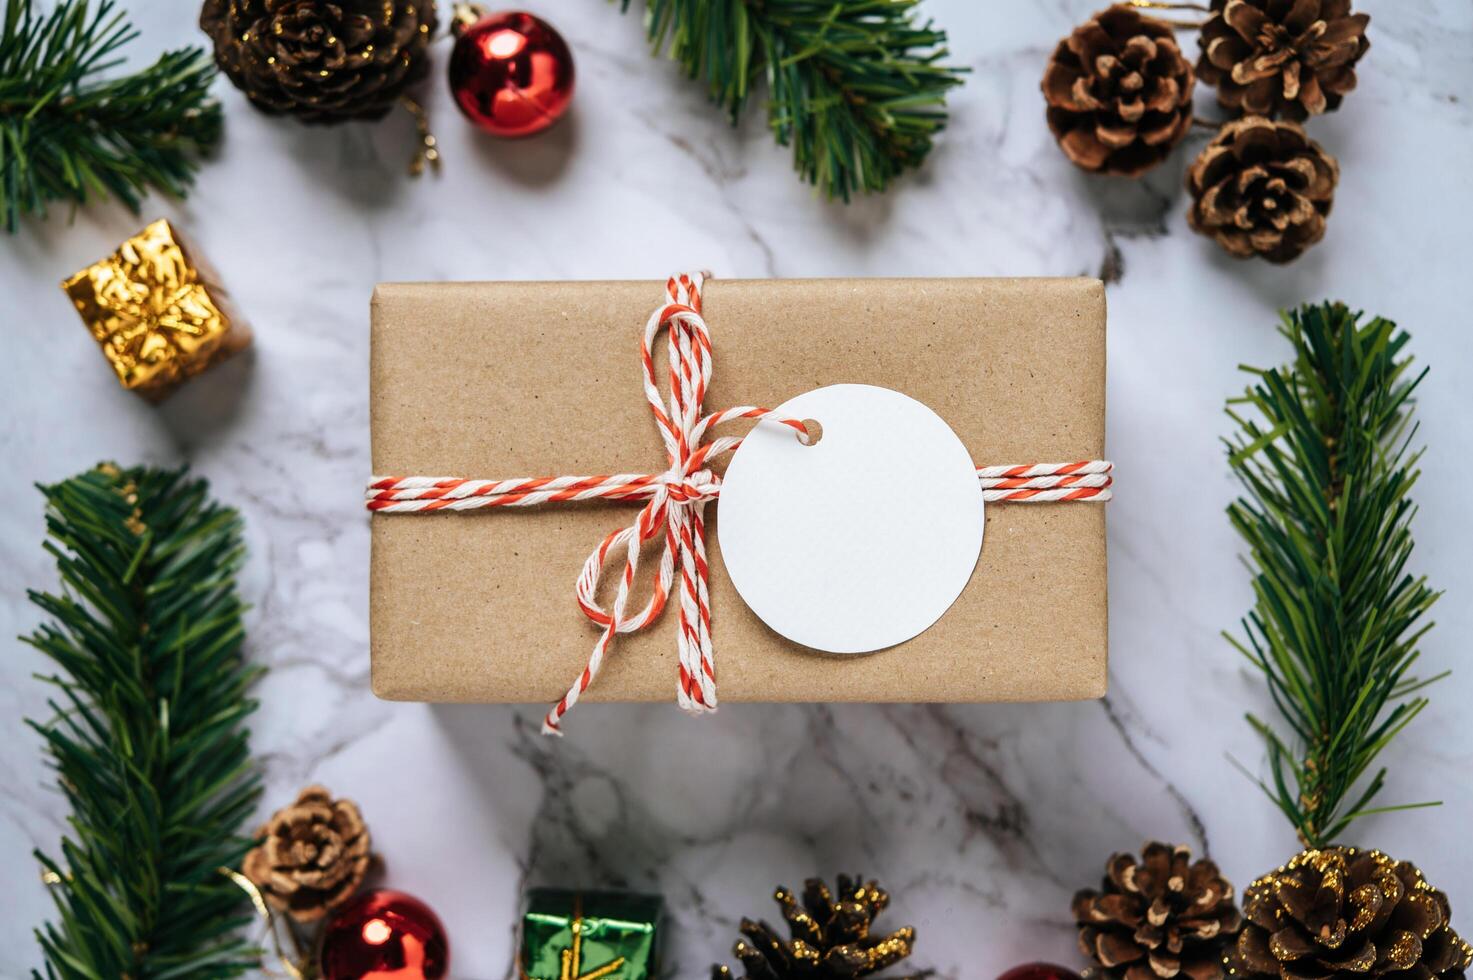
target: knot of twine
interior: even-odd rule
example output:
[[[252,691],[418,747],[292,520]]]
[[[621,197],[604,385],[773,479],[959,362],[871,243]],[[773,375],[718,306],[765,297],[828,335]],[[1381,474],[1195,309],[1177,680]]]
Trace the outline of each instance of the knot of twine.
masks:
[[[720,496],[721,479],[708,467],[713,460],[736,451],[743,439],[736,435],[703,440],[714,427],[736,419],[771,420],[790,427],[805,445],[810,437],[803,422],[758,406],[737,406],[703,416],[703,401],[713,372],[710,333],[701,313],[701,274],[675,276],[666,282],[667,299],[646,322],[641,348],[644,393],[665,446],[669,467],[662,473],[477,480],[448,477],[373,477],[365,495],[370,512],[419,513],[601,499],[644,503],[633,522],[610,533],[587,558],[574,588],[580,610],[601,630],[585,669],[544,718],[543,733],[561,735],[561,720],[594,681],[617,635],[644,630],[662,614],[680,568],[677,701],[683,710],[698,714],[716,710],[717,699],[709,597],[704,514],[706,505]],[[1024,502],[1109,501],[1112,464],[1104,460],[1070,463],[978,467],[982,500]],[[632,613],[627,609],[644,544],[664,532],[664,544],[651,596],[642,608]],[[625,562],[611,607],[604,608],[595,597],[611,553],[622,554]],[[668,331],[668,406],[657,387],[652,349],[660,330]]]

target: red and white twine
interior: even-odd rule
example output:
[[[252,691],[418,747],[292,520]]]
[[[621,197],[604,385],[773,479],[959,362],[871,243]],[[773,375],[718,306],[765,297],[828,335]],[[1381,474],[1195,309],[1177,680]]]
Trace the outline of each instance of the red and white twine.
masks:
[[[714,711],[717,705],[704,522],[705,505],[719,497],[721,480],[709,467],[712,460],[737,450],[742,437],[722,436],[703,441],[712,428],[734,419],[770,419],[792,428],[804,443],[809,435],[801,420],[783,417],[764,407],[740,406],[702,416],[702,404],[713,372],[710,333],[701,313],[701,275],[671,277],[667,284],[667,300],[647,320],[641,347],[644,392],[666,449],[670,467],[662,473],[475,480],[446,477],[374,477],[365,492],[368,510],[381,513],[420,513],[528,506],[597,499],[644,503],[632,524],[611,532],[586,560],[574,589],[580,609],[601,630],[584,671],[544,719],[543,732],[560,735],[561,719],[593,682],[617,634],[641,631],[657,620],[669,598],[677,567],[680,571],[678,645],[680,659],[677,696],[681,708],[694,713]],[[1111,497],[1111,462],[1098,461],[979,467],[977,471],[984,502],[1108,501]],[[627,609],[643,545],[663,532],[665,540],[651,598],[635,613]],[[611,608],[597,603],[597,589],[610,553],[623,553],[624,566]],[[668,332],[668,408],[656,385],[652,347],[661,328]]]

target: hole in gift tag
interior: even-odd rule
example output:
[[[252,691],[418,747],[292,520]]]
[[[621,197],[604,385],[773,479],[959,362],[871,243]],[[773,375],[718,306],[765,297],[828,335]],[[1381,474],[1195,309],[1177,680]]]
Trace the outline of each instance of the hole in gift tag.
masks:
[[[789,640],[831,653],[867,653],[906,641],[936,623],[968,584],[979,556],[983,532],[983,500],[975,466],[961,440],[933,410],[903,394],[875,386],[847,384],[812,390],[776,408],[777,415],[800,419],[823,440],[823,452],[811,452],[780,422],[759,422],[734,454],[723,479],[717,521],[722,558],[735,589],[763,622]]]
[[[807,439],[803,444],[807,446],[813,446],[818,444],[823,436],[823,427],[816,419],[803,419],[802,422],[805,428],[807,435]]]

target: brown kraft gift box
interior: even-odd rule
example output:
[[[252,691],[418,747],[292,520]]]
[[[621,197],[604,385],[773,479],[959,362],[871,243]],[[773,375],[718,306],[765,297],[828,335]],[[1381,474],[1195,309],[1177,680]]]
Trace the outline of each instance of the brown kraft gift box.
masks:
[[[740,404],[775,406],[807,390],[839,382],[894,388],[929,405],[957,432],[978,466],[1104,459],[1105,302],[1102,282],[1091,279],[857,279],[853,280],[709,280],[703,293],[715,360],[706,412]],[[381,284],[372,305],[371,405],[373,473],[498,478],[663,471],[668,463],[642,390],[639,348],[645,321],[664,296],[663,282]],[[793,644],[767,628],[742,602],[724,571],[717,536],[720,500],[707,508],[713,629],[720,697],[731,702],[977,702],[1087,699],[1105,694],[1107,673],[1106,506],[1098,503],[988,503],[981,557],[966,590],[935,625],[907,643],[862,656],[828,656]],[[634,519],[637,503],[593,501],[453,513],[377,515],[370,520],[372,689],[384,699],[438,702],[555,702],[584,668],[598,631],[578,610],[572,587],[586,557],[610,531]],[[587,700],[671,701],[677,684],[676,609],[669,608],[648,630],[619,636]],[[657,556],[641,564],[642,602]]]

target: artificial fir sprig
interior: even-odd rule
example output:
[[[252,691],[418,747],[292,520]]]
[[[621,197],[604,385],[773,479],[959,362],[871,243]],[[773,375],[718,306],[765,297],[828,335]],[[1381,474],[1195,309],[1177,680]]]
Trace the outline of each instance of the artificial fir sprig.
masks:
[[[760,77],[768,83],[768,122],[779,144],[793,147],[795,167],[804,180],[847,202],[855,192],[883,191],[897,175],[920,164],[931,149],[933,136],[946,126],[945,92],[960,82],[960,69],[940,64],[947,55],[944,32],[914,21],[915,0],[647,0],[646,30],[656,52],[667,49],[692,78],[705,82],[710,95],[736,122]]]
[[[1385,783],[1385,767],[1365,778],[1378,754],[1428,703],[1418,692],[1428,683],[1411,676],[1419,639],[1431,625],[1422,618],[1439,595],[1406,569],[1413,547],[1410,525],[1415,509],[1408,496],[1419,475],[1420,450],[1412,451],[1411,395],[1425,373],[1411,374],[1406,333],[1380,316],[1367,321],[1341,304],[1324,304],[1286,312],[1281,331],[1294,347],[1294,361],[1280,369],[1248,369],[1257,379],[1227,410],[1239,429],[1227,442],[1230,462],[1246,493],[1229,507],[1230,520],[1248,545],[1256,601],[1233,644],[1263,671],[1282,725],[1248,716],[1267,744],[1272,785],[1263,784],[1308,847],[1332,844],[1355,818],[1404,806],[1371,807]]]
[[[15,232],[22,214],[45,214],[48,202],[68,200],[79,205],[110,194],[137,212],[142,195],[151,187],[182,197],[197,167],[195,154],[216,144],[221,132],[221,109],[207,94],[216,69],[201,47],[164,53],[154,65],[134,74],[105,79],[105,75],[120,64],[119,50],[139,35],[112,1],[62,0],[47,15],[36,12],[33,0],[8,0],[0,43],[0,206],[7,230]]]
[[[29,722],[40,734],[71,813],[59,860],[37,853],[52,888],[59,919],[37,930],[48,978],[218,978],[238,976],[257,962],[256,951],[237,934],[251,918],[247,896],[219,870],[237,864],[252,844],[241,832],[260,791],[251,766],[245,720],[256,706],[246,692],[259,673],[242,662],[242,605],[233,580],[243,555],[239,516],[209,499],[205,482],[174,471],[104,466],[42,490],[47,500],[48,550],[55,558],[62,583],[60,593],[29,593],[50,619],[26,640],[55,662],[59,672],[41,678],[56,688],[49,722]]]

